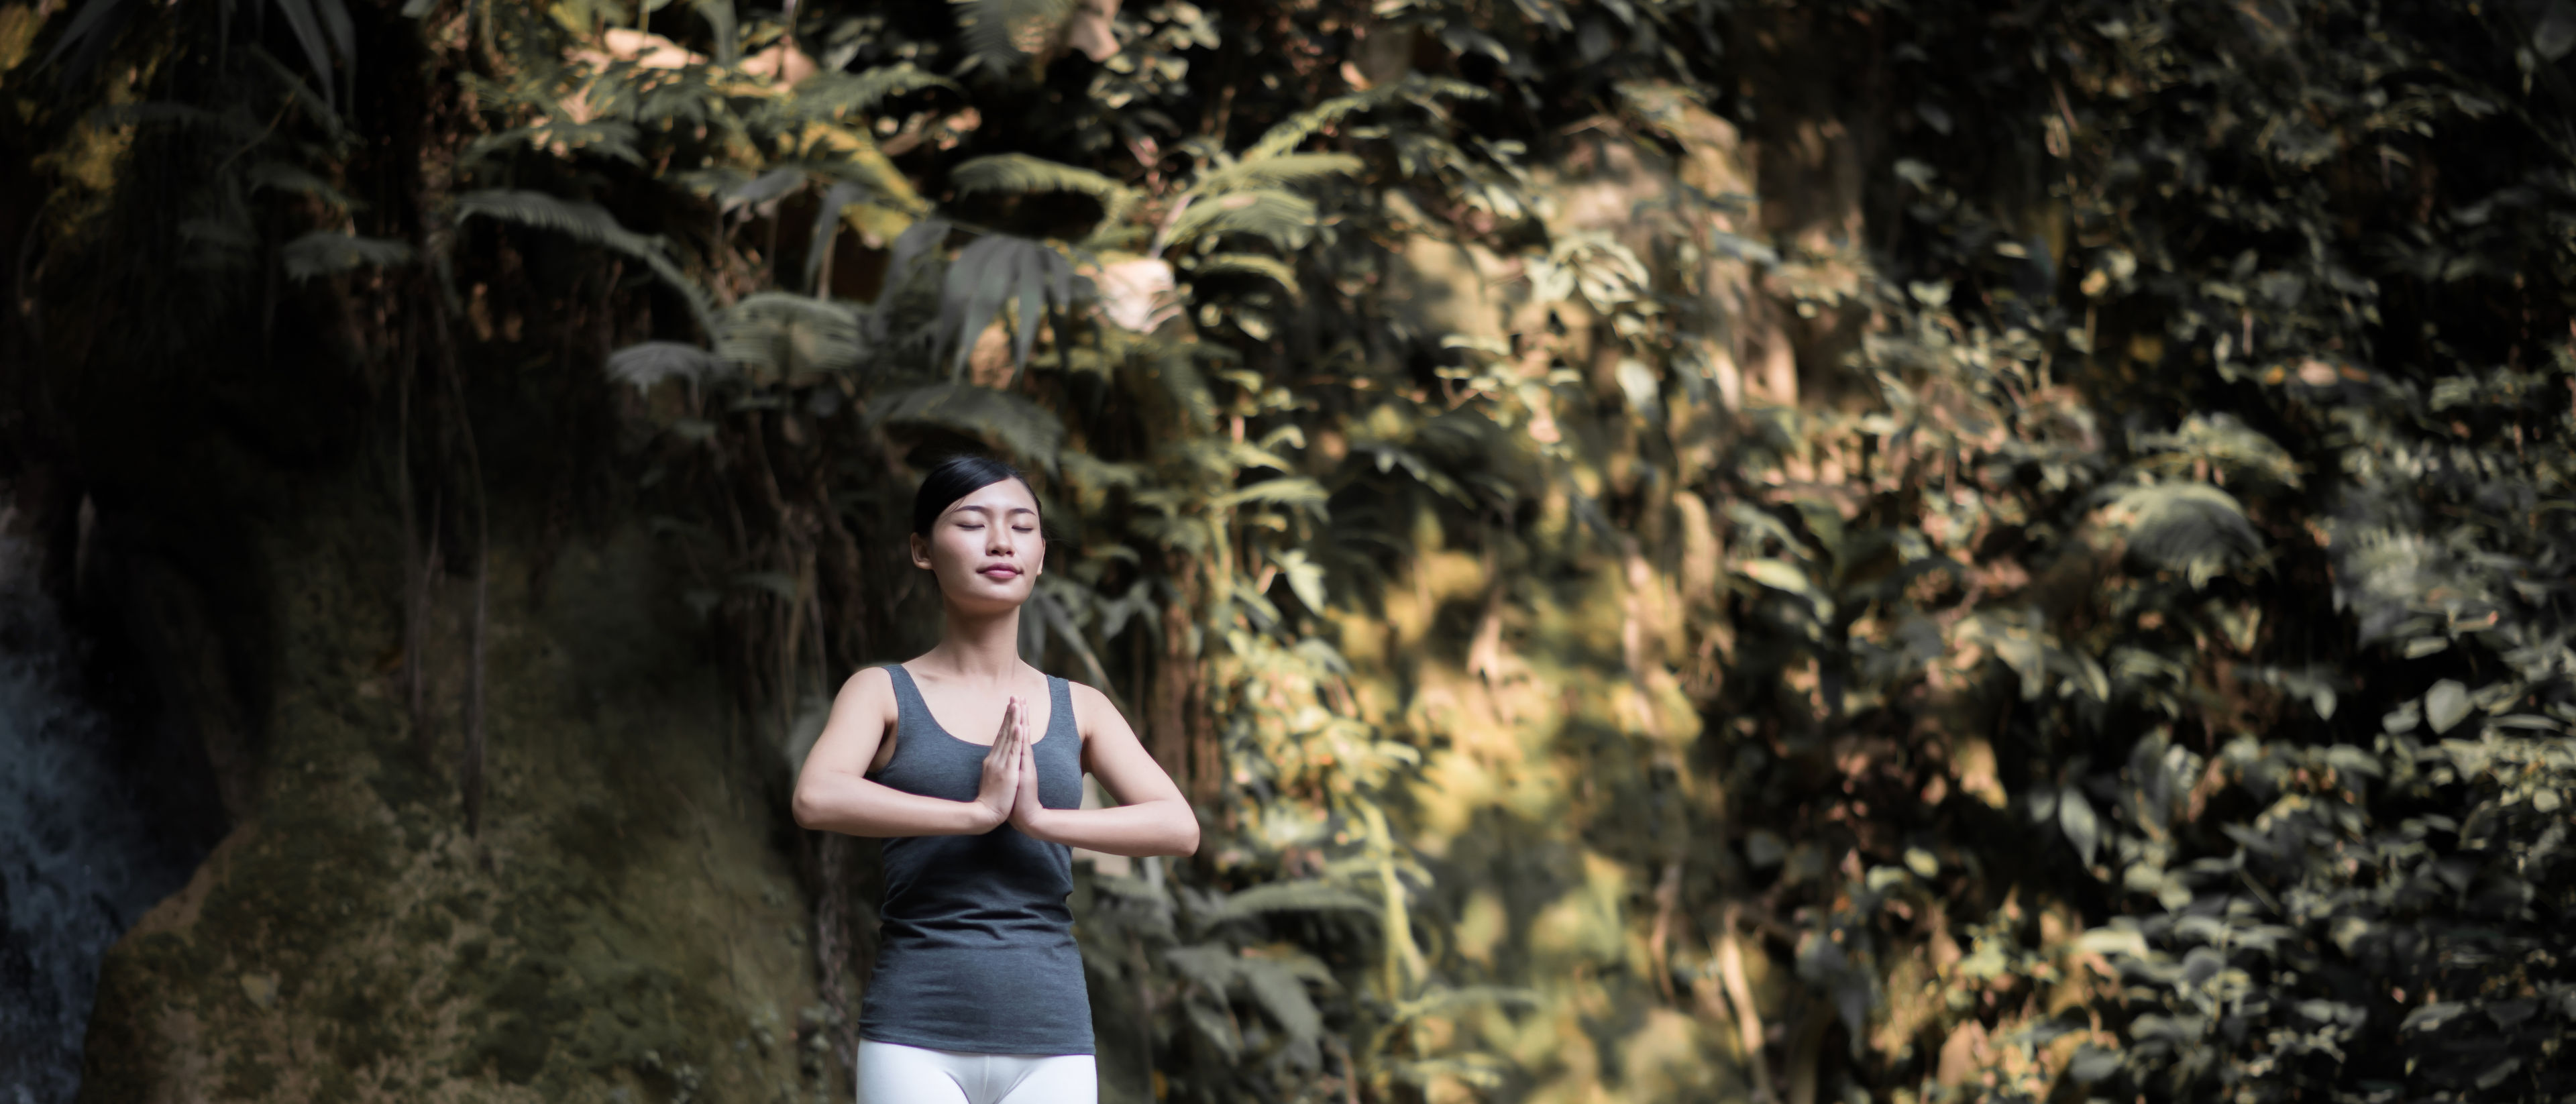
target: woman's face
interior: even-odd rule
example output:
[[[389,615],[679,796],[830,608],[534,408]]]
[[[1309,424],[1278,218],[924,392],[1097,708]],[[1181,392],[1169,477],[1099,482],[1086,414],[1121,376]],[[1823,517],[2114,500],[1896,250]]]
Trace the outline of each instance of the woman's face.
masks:
[[[1018,479],[1005,479],[975,490],[948,506],[933,524],[928,538],[915,534],[911,541],[915,566],[932,571],[947,602],[972,610],[1000,610],[1025,603],[1043,566],[1045,550],[1037,504],[1030,489]]]

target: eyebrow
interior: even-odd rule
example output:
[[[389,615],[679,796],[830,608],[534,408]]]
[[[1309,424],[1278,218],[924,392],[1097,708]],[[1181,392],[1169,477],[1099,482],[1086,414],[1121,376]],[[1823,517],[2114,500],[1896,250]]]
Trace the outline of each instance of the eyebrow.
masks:
[[[951,512],[956,513],[974,512],[979,513],[992,513],[992,508],[979,505],[969,505],[954,508]],[[1037,515],[1038,511],[1032,508],[1015,506],[1008,509],[1006,513],[1014,515],[1022,514]]]

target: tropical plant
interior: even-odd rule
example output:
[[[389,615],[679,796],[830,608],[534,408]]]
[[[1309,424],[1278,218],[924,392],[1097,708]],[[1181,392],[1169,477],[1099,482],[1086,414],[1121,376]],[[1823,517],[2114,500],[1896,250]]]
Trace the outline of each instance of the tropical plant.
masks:
[[[1023,651],[1110,694],[1203,810],[1209,846],[1193,863],[1094,864],[1079,898],[1112,1091],[1181,1100],[1751,1099],[2559,1099],[2569,1021],[2570,631],[2570,84],[2576,7],[2382,2],[1945,4],[1331,2],[1302,6],[801,3],[774,13],[607,3],[406,7],[441,93],[398,212],[361,208],[347,124],[275,62],[95,116],[214,165],[157,239],[209,271],[272,271],[354,302],[402,301],[369,343],[397,364],[398,475],[417,595],[483,521],[476,420],[527,407],[604,420],[549,501],[590,496],[650,515],[782,785],[843,672],[920,647],[935,605],[897,556],[915,459],[977,447],[1032,470],[1056,541]],[[845,1021],[869,952],[866,849],[804,837],[824,994]],[[302,130],[269,130],[201,90],[249,87]],[[56,40],[106,42],[97,2]],[[553,372],[550,392],[487,364]]]

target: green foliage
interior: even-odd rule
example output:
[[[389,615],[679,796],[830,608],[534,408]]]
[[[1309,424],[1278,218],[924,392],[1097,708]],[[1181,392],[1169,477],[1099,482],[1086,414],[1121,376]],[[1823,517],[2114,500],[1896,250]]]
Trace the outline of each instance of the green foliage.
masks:
[[[447,216],[506,224],[507,245],[425,238],[460,286],[538,271],[607,301],[598,330],[555,335],[643,393],[632,461],[746,710],[784,742],[839,671],[920,645],[929,605],[897,561],[911,459],[974,444],[1038,471],[1055,548],[1023,650],[1112,694],[1208,817],[1200,860],[1088,874],[1081,936],[1095,984],[1135,1015],[1105,1022],[1179,1100],[1646,1099],[2561,1099],[2576,995],[2567,936],[2576,624],[2570,617],[2573,148],[2567,5],[2092,1],[2011,10],[1966,3],[1124,6],[1099,66],[1058,55],[1071,5],[977,2],[953,25],[863,3],[799,5],[794,27],[706,3],[701,23],[648,22],[711,60],[648,68],[538,13],[493,13],[439,63],[476,76]],[[273,252],[297,276],[403,259],[341,232],[360,206],[325,158],[273,141],[208,188],[173,229],[228,266]],[[832,70],[789,89],[734,64],[793,35]],[[172,104],[114,117],[248,140],[246,116]],[[645,263],[657,282],[579,283],[570,244]],[[248,198],[322,208],[283,233]]]

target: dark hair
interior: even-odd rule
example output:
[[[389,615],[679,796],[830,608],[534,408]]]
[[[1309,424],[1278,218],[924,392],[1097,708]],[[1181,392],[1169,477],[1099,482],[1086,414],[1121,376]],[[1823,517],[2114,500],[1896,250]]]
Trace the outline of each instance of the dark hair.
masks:
[[[925,476],[917,492],[913,508],[913,532],[926,537],[939,517],[947,508],[974,491],[1013,478],[1029,486],[1026,476],[1015,467],[996,459],[969,454],[951,457],[933,466]]]

